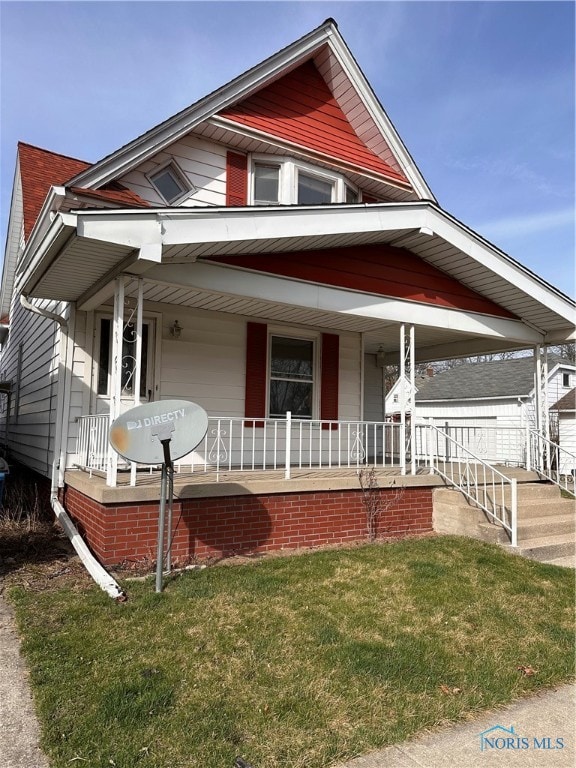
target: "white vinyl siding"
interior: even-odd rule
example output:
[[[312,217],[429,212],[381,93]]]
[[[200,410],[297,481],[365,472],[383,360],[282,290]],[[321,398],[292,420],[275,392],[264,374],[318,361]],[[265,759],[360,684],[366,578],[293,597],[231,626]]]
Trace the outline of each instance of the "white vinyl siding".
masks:
[[[245,389],[246,323],[250,318],[181,307],[175,308],[168,305],[149,303],[146,307],[163,314],[161,351],[160,387],[159,394],[161,399],[176,398],[190,399],[202,406],[210,416],[244,417]],[[360,419],[360,336],[356,334],[340,334],[339,412],[339,418],[343,420]],[[183,329],[180,339],[176,340],[169,336],[169,327],[176,318]],[[291,329],[292,333],[297,336],[297,329]]]
[[[559,415],[559,444],[562,449],[576,456],[576,412],[570,411],[568,412],[561,412]],[[560,472],[571,472],[572,466],[569,459],[561,454],[562,460],[560,468]]]
[[[341,333],[339,348],[339,385],[338,418],[343,421],[350,421],[362,419],[361,408],[361,339],[360,334],[352,333]]]
[[[70,420],[68,430],[67,452],[71,455],[75,453],[78,430],[77,418],[86,413],[85,407],[88,401],[87,394],[87,388],[84,382],[85,371],[90,371],[90,365],[86,366],[86,357],[85,350],[87,338],[87,313],[77,311],[74,323],[74,344],[72,360],[72,370],[70,400]]]
[[[16,267],[19,255],[24,246],[24,232],[22,186],[18,161],[15,173],[6,245],[5,255],[2,273],[2,283],[0,299],[0,317],[9,314]]]
[[[1,379],[13,382],[12,404],[8,424],[8,449],[11,456],[19,462],[46,476],[51,474],[56,426],[56,405],[59,382],[59,326],[54,322],[25,310],[18,301],[13,301],[11,316],[11,327],[9,339],[1,357]],[[38,305],[60,314],[67,310],[65,305],[42,300]],[[6,418],[6,397],[1,397],[1,433],[3,438]],[[19,352],[22,348],[19,382],[17,381]]]
[[[201,139],[190,134],[172,145],[166,150],[159,153],[153,158],[124,176],[118,180],[154,206],[165,206],[166,202],[153,186],[148,177],[154,174],[155,170],[166,166],[170,161],[175,160],[179,169],[191,188],[191,194],[178,204],[184,207],[202,205],[222,206],[226,204],[226,146]]]
[[[384,417],[384,399],[382,395],[383,369],[376,366],[376,355],[367,353],[364,357],[364,414],[363,418],[368,421],[382,421]]]

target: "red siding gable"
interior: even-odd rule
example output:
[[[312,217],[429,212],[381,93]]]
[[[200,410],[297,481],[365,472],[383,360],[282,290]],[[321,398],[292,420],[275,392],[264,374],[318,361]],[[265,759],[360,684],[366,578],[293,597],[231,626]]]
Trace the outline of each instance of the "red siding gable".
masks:
[[[218,257],[211,260],[222,263],[277,275],[299,279],[309,282],[347,288],[384,296],[394,297],[423,303],[510,318],[515,316],[495,303],[468,288],[453,278],[430,265],[408,250],[381,244],[297,252]]]
[[[257,130],[262,131],[349,164],[407,183],[406,178],[373,153],[357,136],[324,80],[312,62],[307,62],[277,81],[236,105],[225,109],[218,114],[223,117]]]

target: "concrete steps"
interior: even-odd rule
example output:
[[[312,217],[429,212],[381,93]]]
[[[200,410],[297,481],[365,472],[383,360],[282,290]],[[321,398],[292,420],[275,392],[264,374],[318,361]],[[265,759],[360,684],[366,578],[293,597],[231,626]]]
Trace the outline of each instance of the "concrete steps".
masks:
[[[503,545],[516,554],[532,559],[574,568],[576,557],[576,505],[574,500],[562,498],[559,488],[551,483],[533,482],[533,474],[515,470],[514,474],[508,470],[507,476],[515,475],[518,481],[518,548],[510,548],[508,535],[502,527],[493,521],[481,510],[471,505],[463,494],[453,489],[441,488],[434,492],[433,526],[437,532],[463,535]],[[486,490],[487,497],[492,497],[493,488],[489,486]],[[505,495],[505,503],[510,503],[509,494]]]

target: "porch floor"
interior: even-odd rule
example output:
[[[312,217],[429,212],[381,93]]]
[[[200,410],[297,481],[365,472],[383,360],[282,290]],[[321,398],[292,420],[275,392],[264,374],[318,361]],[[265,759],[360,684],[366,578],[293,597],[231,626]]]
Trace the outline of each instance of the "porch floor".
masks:
[[[174,497],[178,499],[277,493],[320,492],[331,490],[356,490],[360,488],[359,471],[372,469],[369,467],[351,468],[292,468],[290,480],[285,479],[284,469],[257,471],[221,471],[217,473],[215,469],[204,472],[174,472]],[[83,470],[68,470],[65,475],[65,483],[98,502],[105,504],[132,503],[159,500],[160,492],[160,470],[145,470],[137,472],[136,486],[130,486],[130,471],[119,472],[117,487],[108,487],[103,476],[91,475]],[[431,474],[427,466],[418,467],[415,475],[402,475],[398,467],[374,469],[373,481],[377,487],[445,487],[444,479],[435,474]],[[539,480],[537,473],[511,467],[497,467],[509,477],[516,477],[519,482],[535,482]]]

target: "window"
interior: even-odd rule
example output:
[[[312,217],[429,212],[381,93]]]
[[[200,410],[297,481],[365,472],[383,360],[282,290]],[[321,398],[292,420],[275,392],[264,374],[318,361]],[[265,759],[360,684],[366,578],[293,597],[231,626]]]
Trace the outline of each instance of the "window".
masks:
[[[360,195],[358,191],[343,175],[291,158],[268,155],[252,155],[250,191],[248,199],[252,205],[319,205],[335,203],[358,204]]]
[[[358,203],[359,199],[358,193],[349,186],[345,184],[345,203],[350,204]]]
[[[150,180],[156,189],[167,203],[171,204],[175,202],[190,190],[190,186],[187,182],[183,174],[179,171],[174,163],[171,163],[159,171],[149,176]]]
[[[568,373],[563,373],[562,377],[562,381],[563,387],[570,387],[570,374]]]
[[[314,342],[310,340],[276,336],[271,336],[270,345],[269,417],[284,417],[287,411],[291,412],[294,417],[304,419],[312,419],[313,412],[314,368]]]
[[[303,205],[328,204],[332,202],[333,183],[305,173],[298,172],[298,189],[297,200],[298,204]]]
[[[254,167],[254,205],[261,205],[278,204],[279,200],[279,185],[280,167],[278,166],[256,163]]]
[[[110,396],[110,390],[112,345],[112,322],[110,318],[100,318],[100,346],[98,364],[98,372],[97,391],[99,395]],[[121,388],[122,396],[133,397],[134,393],[134,368],[136,349],[136,335],[134,323],[128,323],[124,329],[122,352],[122,363]],[[140,397],[145,399],[147,386],[148,358],[149,323],[142,323],[142,347]]]

